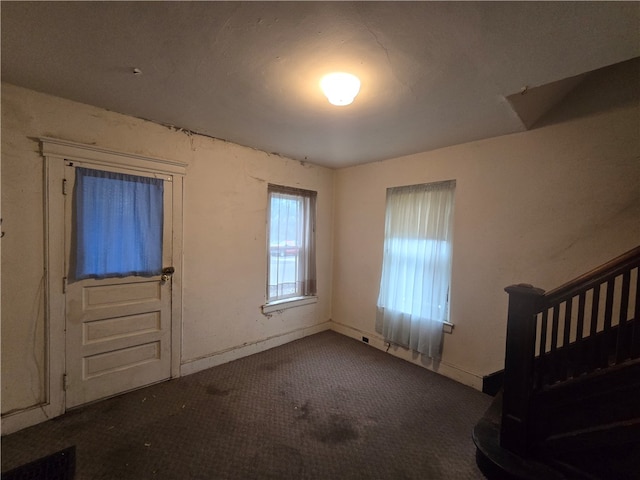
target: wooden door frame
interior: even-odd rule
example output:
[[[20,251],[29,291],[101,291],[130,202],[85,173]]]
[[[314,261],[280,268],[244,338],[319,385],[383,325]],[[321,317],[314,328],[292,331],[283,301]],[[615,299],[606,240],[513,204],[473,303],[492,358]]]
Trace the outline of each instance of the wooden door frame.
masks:
[[[183,206],[184,178],[187,164],[181,162],[136,155],[60,139],[41,137],[39,141],[44,159],[45,265],[45,349],[45,389],[46,397],[43,403],[3,419],[2,427],[5,432],[17,430],[63,414],[66,410],[64,387],[65,361],[65,333],[66,313],[64,288],[65,266],[65,198],[63,192],[65,161],[75,161],[96,166],[125,168],[129,170],[171,176],[173,185],[172,209],[173,223],[172,254],[175,271],[172,278],[171,309],[171,379],[180,376],[182,333]]]

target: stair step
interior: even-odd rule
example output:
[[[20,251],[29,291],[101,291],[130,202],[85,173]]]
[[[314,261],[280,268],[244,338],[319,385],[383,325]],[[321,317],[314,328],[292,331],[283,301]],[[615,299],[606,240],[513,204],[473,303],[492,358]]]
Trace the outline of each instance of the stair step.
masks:
[[[476,457],[477,464],[488,479],[512,480],[569,480],[566,476],[533,458],[523,458],[501,447],[500,442],[500,427],[502,407],[502,393],[499,392],[486,413],[473,430],[473,440],[477,448]]]
[[[551,451],[560,452],[566,452],[579,451],[591,449],[604,445],[611,447],[620,446],[628,444],[640,442],[640,418],[589,428],[552,436],[546,439],[544,443],[546,448]]]

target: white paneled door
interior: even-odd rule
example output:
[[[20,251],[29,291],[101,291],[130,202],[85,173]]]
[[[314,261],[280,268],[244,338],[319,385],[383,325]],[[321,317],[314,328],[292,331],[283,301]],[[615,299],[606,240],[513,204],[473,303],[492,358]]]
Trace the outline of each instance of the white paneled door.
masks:
[[[76,212],[77,193],[75,188],[76,165],[68,161],[65,168],[65,267],[68,273],[65,284],[66,320],[66,356],[65,375],[66,409],[168,379],[171,375],[171,268],[173,264],[172,251],[172,176],[127,171],[122,169],[110,169],[119,173],[162,178],[163,187],[162,202],[162,265],[166,273],[149,276],[130,275],[122,277],[74,279],[74,270],[77,259]]]

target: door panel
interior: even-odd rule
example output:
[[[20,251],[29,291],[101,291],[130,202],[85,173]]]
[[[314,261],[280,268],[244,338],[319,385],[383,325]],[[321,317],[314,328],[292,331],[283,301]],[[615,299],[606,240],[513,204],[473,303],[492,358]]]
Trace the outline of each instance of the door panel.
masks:
[[[83,357],[83,380],[88,380],[99,376],[133,368],[147,363],[159,361],[161,357],[161,349],[160,342],[153,342],[141,345],[137,345],[130,347],[90,356]]]
[[[149,312],[141,314],[124,316],[124,317],[90,321],[83,323],[83,344],[88,345],[93,343],[110,341],[115,339],[161,331],[161,316],[159,312]]]
[[[96,310],[103,309],[107,307],[114,308],[118,306],[127,307],[132,304],[142,304],[157,301],[161,299],[161,285],[156,281],[150,282],[142,282],[106,285],[88,286],[83,289],[83,302],[85,310]]]
[[[70,275],[66,290],[66,407],[70,408],[164,380],[171,377],[171,279],[164,281],[160,275],[149,277],[130,276],[123,278],[89,279],[74,281]],[[172,182],[164,175],[163,263],[166,267],[172,265],[171,251],[172,227],[171,214]],[[73,263],[73,199],[70,193],[65,202],[66,259],[67,271]],[[69,193],[74,192],[73,186],[75,175],[72,167],[68,165],[66,173]],[[140,173],[123,171],[135,175]]]

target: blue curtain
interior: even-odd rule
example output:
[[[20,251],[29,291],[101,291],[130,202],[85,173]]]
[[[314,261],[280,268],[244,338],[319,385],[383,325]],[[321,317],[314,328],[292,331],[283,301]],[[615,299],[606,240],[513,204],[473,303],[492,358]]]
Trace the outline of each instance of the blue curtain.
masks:
[[[75,196],[76,214],[76,279],[159,275],[162,269],[163,197],[163,180],[139,176],[81,168],[76,168],[76,192]]]

